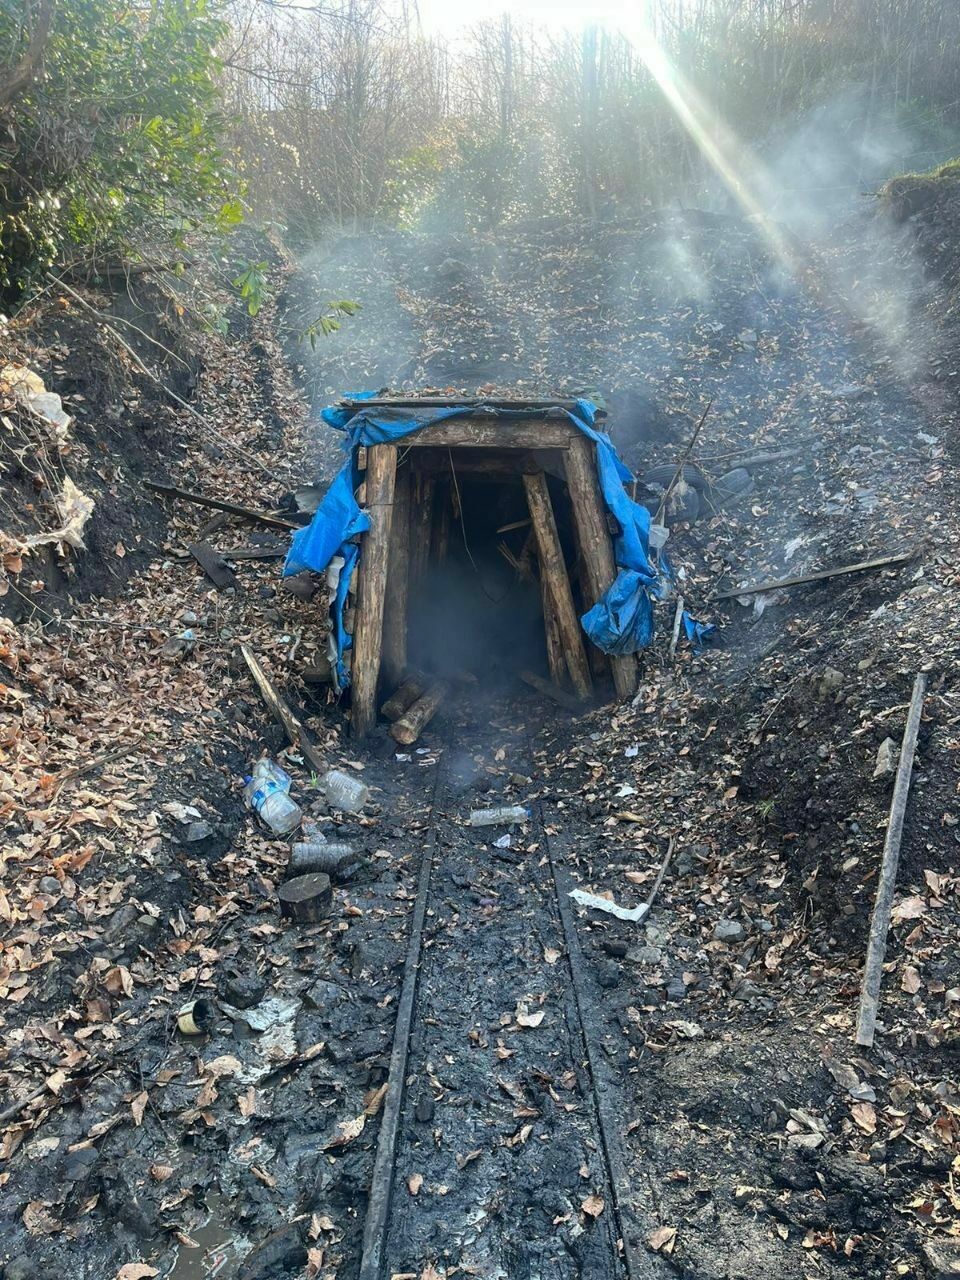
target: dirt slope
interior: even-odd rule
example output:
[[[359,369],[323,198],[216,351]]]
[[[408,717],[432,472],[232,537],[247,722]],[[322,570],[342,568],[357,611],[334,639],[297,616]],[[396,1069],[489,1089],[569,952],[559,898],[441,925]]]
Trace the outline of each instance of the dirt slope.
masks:
[[[708,397],[715,398],[700,460],[715,475],[743,449],[799,449],[783,466],[760,472],[748,501],[672,535],[672,560],[697,613],[722,625],[719,645],[669,661],[662,637],[647,656],[636,704],[572,720],[548,715],[524,778],[507,769],[495,725],[537,719],[521,702],[462,711],[430,728],[422,754],[404,762],[379,738],[359,758],[346,742],[338,709],[310,700],[296,673],[322,645],[318,611],[281,588],[273,561],[242,563],[237,588],[217,592],[186,553],[206,514],[147,500],[136,480],[156,473],[263,507],[333,456],[288,382],[269,311],[225,340],[154,331],[190,365],[174,388],[199,408],[210,431],[162,398],[116,346],[56,298],[12,333],[14,357],[35,367],[79,417],[70,451],[52,459],[97,500],[87,545],[34,592],[30,567],[9,581],[46,613],[9,612],[4,628],[4,844],[1,1107],[44,1094],[4,1120],[1,1258],[7,1277],[151,1275],[269,1277],[354,1276],[409,915],[436,758],[468,754],[471,780],[449,817],[482,795],[541,802],[567,872],[585,887],[636,903],[673,839],[671,869],[645,927],[582,912],[579,922],[637,1189],[660,1229],[650,1246],[680,1276],[932,1276],[955,1215],[957,989],[957,527],[950,388],[904,375],[840,297],[790,288],[749,226],[692,214],[606,230],[598,240],[567,226],[524,227],[496,241],[351,240],[290,284],[291,312],[319,296],[359,297],[365,310],[321,350],[303,385],[317,398],[374,385],[607,389],[617,442],[638,467],[670,458]],[[358,878],[337,891],[329,923],[300,931],[282,925],[273,903],[287,851],[242,811],[241,777],[261,751],[283,747],[236,655],[247,641],[306,714],[323,751],[377,787],[368,813],[341,826],[368,858]],[[451,1201],[430,1178],[402,1226],[403,1256],[419,1276],[482,1274],[491,1236],[444,1226],[507,1174],[502,1149],[476,1151],[487,1113],[463,1019],[432,1020],[430,1060],[441,1063],[428,1167],[454,1179]],[[899,737],[914,671],[930,680],[875,1050],[855,1052],[850,1034],[890,782],[872,775],[881,740]],[[486,972],[514,959],[487,952],[473,913],[529,910],[531,936],[556,937],[547,909],[517,895],[542,856],[532,840],[511,861],[469,866],[456,851],[429,942],[453,957],[466,937]],[[763,610],[709,599],[716,587],[907,547],[923,548],[909,568],[766,597]],[[198,994],[227,1005],[210,1036],[187,1040],[175,1028],[176,1009]],[[554,1186],[521,1188],[543,1221],[578,1182],[558,1161]],[[50,513],[25,509],[33,454],[20,464],[16,533]],[[250,528],[228,525],[208,536],[221,548],[254,543]],[[455,997],[438,959],[430,995],[436,1012]],[[557,985],[539,957],[525,956],[531,987]],[[575,1210],[555,1231],[577,1241],[592,1224]],[[318,816],[323,809],[295,760],[297,796]],[[577,1251],[550,1247],[548,1264],[572,1276]],[[515,1086],[550,1109],[542,1083],[519,1075]],[[525,940],[508,915],[490,937]],[[189,626],[193,647],[163,648]]]

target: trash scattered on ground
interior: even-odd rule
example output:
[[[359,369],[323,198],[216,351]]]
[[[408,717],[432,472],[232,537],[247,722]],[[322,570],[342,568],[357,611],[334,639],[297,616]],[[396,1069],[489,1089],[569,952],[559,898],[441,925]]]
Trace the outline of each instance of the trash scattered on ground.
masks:
[[[645,903],[635,908],[625,908],[606,898],[578,889],[570,892],[569,896],[579,905],[600,911],[625,921],[638,922],[648,914],[650,907]]]
[[[529,808],[519,805],[506,805],[497,807],[471,810],[467,821],[469,826],[481,826],[520,823],[527,821],[531,815]]]

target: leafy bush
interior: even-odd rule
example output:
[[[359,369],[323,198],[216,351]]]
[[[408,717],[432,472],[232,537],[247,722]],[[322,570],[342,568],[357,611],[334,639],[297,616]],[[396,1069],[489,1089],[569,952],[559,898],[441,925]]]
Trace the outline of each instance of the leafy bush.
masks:
[[[55,10],[49,0],[5,0],[0,6],[0,251],[0,290],[7,302],[14,301],[52,264],[143,255],[162,239],[165,258],[182,246],[186,234],[202,222],[230,226],[242,218],[235,182],[221,146],[223,123],[218,107],[220,64],[216,49],[226,30],[215,5],[203,0],[59,0]],[[26,83],[9,93],[24,65],[32,63]],[[45,13],[53,18],[45,35],[37,30]]]

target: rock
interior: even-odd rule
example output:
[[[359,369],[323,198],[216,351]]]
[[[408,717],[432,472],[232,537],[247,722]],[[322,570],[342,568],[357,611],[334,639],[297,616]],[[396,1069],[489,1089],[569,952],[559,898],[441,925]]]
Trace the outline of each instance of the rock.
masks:
[[[712,935],[714,941],[728,943],[740,941],[745,937],[745,931],[741,923],[731,919],[721,918],[714,927]]]
[[[65,1182],[77,1182],[82,1181],[97,1163],[100,1157],[97,1148],[89,1147],[68,1153],[61,1168],[61,1176]]]
[[[604,940],[601,945],[604,951],[609,955],[615,958],[620,959],[626,958],[630,949],[627,943],[621,940]]]
[[[611,989],[617,986],[620,980],[621,974],[619,966],[612,961],[607,961],[596,966],[596,978],[598,983],[602,988]]]
[[[311,601],[317,590],[317,577],[307,570],[299,574],[281,579],[281,589],[287,593],[305,601]]]
[[[234,1021],[244,1022],[252,1031],[262,1034],[272,1027],[294,1019],[301,1006],[301,1002],[294,997],[275,996],[264,1001],[256,1008],[249,1008],[244,1012],[226,1001],[221,1001],[220,1007],[225,1016]]]
[[[650,965],[660,964],[662,957],[662,952],[659,948],[648,945],[642,945],[628,949],[626,958],[629,962]]]
[[[429,1123],[433,1120],[435,1111],[435,1101],[432,1095],[428,1093],[423,1093],[418,1099],[415,1110],[415,1117],[418,1122],[423,1123]]]
[[[197,625],[199,620],[197,614],[191,609],[185,609],[180,616],[180,620],[188,627],[192,627]]]
[[[223,991],[223,996],[231,1005],[240,1010],[248,1010],[262,1001],[266,992],[266,984],[264,980],[255,974],[246,975],[236,972],[229,975],[224,982]]]
[[[307,1253],[297,1224],[290,1223],[271,1234],[263,1243],[255,1247],[244,1259],[237,1274],[237,1280],[269,1280],[278,1275],[301,1270],[307,1261]]]
[[[923,1244],[924,1254],[937,1280],[948,1277],[960,1277],[960,1240],[943,1238],[928,1241]]]
[[[38,886],[40,891],[47,894],[58,896],[61,892],[61,886],[60,882],[56,877],[50,876],[44,876],[40,878]]]
[[[181,836],[181,840],[186,843],[198,843],[207,840],[214,835],[214,828],[210,823],[204,820],[190,822]]]
[[[312,984],[303,994],[303,1002],[309,1008],[320,1010],[332,1008],[345,998],[344,989],[334,982],[321,979]]]
[[[881,744],[877,753],[875,769],[873,774],[874,778],[890,776],[896,773],[899,759],[899,748],[896,742],[888,736]]]

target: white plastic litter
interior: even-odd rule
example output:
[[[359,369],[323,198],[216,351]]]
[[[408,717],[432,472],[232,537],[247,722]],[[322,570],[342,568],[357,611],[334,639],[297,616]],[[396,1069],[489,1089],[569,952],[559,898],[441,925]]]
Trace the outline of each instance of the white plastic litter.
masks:
[[[578,889],[570,892],[569,897],[580,905],[601,911],[614,916],[619,919],[632,922],[639,922],[649,913],[649,906],[645,903],[633,909],[624,908],[605,898]]]

